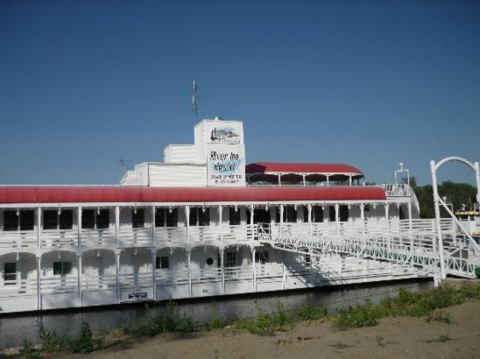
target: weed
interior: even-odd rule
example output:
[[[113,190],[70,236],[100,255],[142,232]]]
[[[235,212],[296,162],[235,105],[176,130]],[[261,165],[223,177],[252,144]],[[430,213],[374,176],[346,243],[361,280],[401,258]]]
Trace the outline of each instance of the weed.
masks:
[[[222,318],[219,318],[217,312],[215,303],[211,303],[212,317],[211,321],[207,324],[208,329],[219,329],[224,328],[229,324],[228,321]]]
[[[377,345],[381,347],[384,347],[385,346],[385,342],[383,337],[381,336],[376,336]]]
[[[273,336],[275,331],[285,331],[292,328],[294,322],[292,317],[287,314],[282,304],[278,303],[275,309],[270,313],[265,313],[257,304],[257,314],[255,318],[241,320],[235,323],[236,328],[247,330],[249,333],[265,336]]]
[[[427,316],[426,320],[429,324],[432,321],[437,321],[442,322],[447,324],[451,324],[452,320],[450,314],[442,311],[433,311]]]
[[[41,355],[31,342],[27,340],[24,340],[22,346],[19,350],[20,358],[25,359],[41,359],[42,357]]]
[[[453,340],[452,337],[451,339],[448,333],[447,334],[443,334],[439,335],[439,337],[435,339],[426,341],[426,342],[431,343],[437,342],[438,343],[444,343],[448,341]]]
[[[353,328],[367,327],[374,326],[378,324],[379,314],[375,307],[368,301],[366,301],[362,304],[358,304],[351,306],[346,309],[342,309],[338,310],[337,314],[334,320],[334,325],[337,329],[342,330]]]
[[[337,343],[332,345],[328,345],[336,349],[345,349],[350,347],[352,347],[348,345],[340,342]]]

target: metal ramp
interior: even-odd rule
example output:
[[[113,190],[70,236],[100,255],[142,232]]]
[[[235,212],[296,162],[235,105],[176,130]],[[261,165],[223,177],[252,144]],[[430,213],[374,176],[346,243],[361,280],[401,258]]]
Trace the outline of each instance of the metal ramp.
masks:
[[[326,231],[303,224],[258,224],[258,239],[261,243],[268,244],[279,250],[316,256],[331,253],[415,266],[421,268],[425,275],[440,278],[441,258],[437,243],[437,235],[431,220],[417,220],[415,227],[410,231],[403,232],[400,224],[398,233],[382,231],[370,231],[363,233],[355,233],[355,231],[345,231],[345,233]],[[445,219],[442,223],[443,257],[446,273],[450,275],[467,278],[476,278],[475,269],[480,266],[480,254],[478,247],[466,239],[457,235],[453,220]]]

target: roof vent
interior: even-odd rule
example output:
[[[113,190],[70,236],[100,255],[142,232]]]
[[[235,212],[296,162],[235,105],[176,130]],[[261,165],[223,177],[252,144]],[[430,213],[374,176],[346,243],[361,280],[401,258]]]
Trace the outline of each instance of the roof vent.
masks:
[[[224,120],[220,117],[217,116],[213,119],[216,121],[222,121]]]

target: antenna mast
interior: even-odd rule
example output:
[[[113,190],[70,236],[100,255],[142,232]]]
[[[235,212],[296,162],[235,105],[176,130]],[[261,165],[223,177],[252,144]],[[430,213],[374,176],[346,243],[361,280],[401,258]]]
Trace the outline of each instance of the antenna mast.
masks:
[[[193,84],[192,103],[192,111],[195,112],[195,117],[198,122],[198,113],[199,101],[199,97],[197,91],[197,85],[195,80],[193,80]]]

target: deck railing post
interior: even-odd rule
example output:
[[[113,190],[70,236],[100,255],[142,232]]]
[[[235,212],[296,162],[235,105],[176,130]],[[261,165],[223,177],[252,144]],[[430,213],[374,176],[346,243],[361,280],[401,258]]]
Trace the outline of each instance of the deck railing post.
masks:
[[[220,249],[220,258],[221,276],[221,281],[222,291],[222,295],[225,295],[225,272],[224,253],[224,249]]]
[[[220,237],[220,241],[223,242],[223,206],[218,206],[219,224]]]
[[[189,206],[185,206],[185,210],[186,226],[186,232],[187,242],[190,242],[190,229],[189,231],[190,225],[190,208]]]
[[[256,273],[256,264],[255,260],[256,254],[256,250],[253,246],[252,249],[252,260],[253,278],[253,292],[255,292],[257,291],[257,287],[256,282],[257,282]]]
[[[441,228],[440,217],[440,210],[438,189],[437,182],[436,170],[436,166],[435,161],[430,161],[431,168],[432,182],[434,202],[434,206],[436,218],[437,232],[437,248],[439,253],[440,267],[440,272],[441,280],[446,279],[446,272],[444,260],[443,245],[443,241]]]
[[[154,206],[152,206],[152,221],[151,219],[152,227],[152,245],[155,246],[156,246],[155,230],[156,226],[155,213],[156,215],[156,207]]]
[[[153,300],[155,301],[157,300],[157,296],[156,277],[156,261],[157,253],[156,248],[152,249],[151,248],[152,260],[152,271],[153,291],[152,296],[153,294]]]
[[[77,207],[77,230],[78,242],[78,246],[81,247],[82,245],[82,207],[78,206],[80,207]]]
[[[339,212],[339,205],[337,202],[334,207],[335,209],[335,215],[336,229],[338,235],[340,231]]]
[[[365,234],[366,225],[365,224],[365,205],[364,203],[360,203],[359,207],[360,207],[361,220],[362,224],[362,234]]]
[[[117,247],[120,245],[120,208],[121,207],[117,206],[115,208],[115,239]]]
[[[77,281],[78,300],[78,307],[82,307],[82,291],[81,287],[82,279],[82,254],[77,254],[77,277],[78,283]]]
[[[39,250],[42,246],[41,240],[41,233],[42,229],[41,222],[41,207],[38,207],[37,210],[37,247]]]
[[[116,269],[116,281],[117,285],[116,288],[116,296],[117,304],[121,303],[120,302],[121,292],[120,273],[120,255],[121,253],[119,249],[117,249],[116,251],[115,249]]]
[[[36,259],[37,263],[37,309],[40,310],[42,309],[42,305],[41,286],[41,254],[37,254]]]
[[[191,297],[192,297],[192,287],[191,268],[191,252],[189,248],[186,253],[187,257],[187,268],[188,286],[188,296]]]

